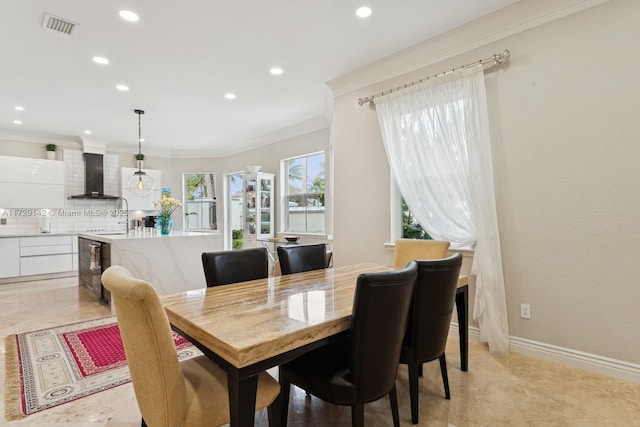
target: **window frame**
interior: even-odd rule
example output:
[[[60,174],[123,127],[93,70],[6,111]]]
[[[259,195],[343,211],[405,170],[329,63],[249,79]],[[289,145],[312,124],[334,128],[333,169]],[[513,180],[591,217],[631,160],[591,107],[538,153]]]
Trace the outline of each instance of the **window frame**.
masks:
[[[217,191],[218,177],[216,172],[212,171],[206,172],[182,172],[183,212],[183,230],[186,231],[208,232],[219,231]],[[206,199],[202,199],[188,200],[187,195],[187,175],[213,175],[213,183],[211,187],[212,196]],[[188,227],[189,221],[187,219],[187,208],[188,204],[192,204],[194,203],[200,205],[209,204],[208,210],[213,206],[214,216],[214,228],[208,227]],[[199,217],[198,221],[198,225],[201,225],[201,220]]]
[[[280,173],[282,178],[280,181],[280,216],[279,214],[280,230],[284,233],[294,233],[297,235],[310,235],[317,236],[326,234],[327,222],[327,154],[325,149],[313,152],[281,159],[280,164]],[[324,191],[322,193],[318,192],[305,192],[289,194],[289,183],[288,166],[290,161],[298,159],[306,159],[310,157],[319,155],[323,156]],[[289,197],[302,197],[317,196],[322,195],[324,200],[323,209],[323,214],[322,229],[317,231],[309,231],[308,227],[304,231],[300,230],[292,230],[288,228],[289,202]],[[307,178],[305,169],[304,183],[306,188]],[[308,210],[304,213],[308,216]]]

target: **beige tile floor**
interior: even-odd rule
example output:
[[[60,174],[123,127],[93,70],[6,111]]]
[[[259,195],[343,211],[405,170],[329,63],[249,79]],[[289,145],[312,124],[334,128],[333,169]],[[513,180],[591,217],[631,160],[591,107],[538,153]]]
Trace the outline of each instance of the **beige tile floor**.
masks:
[[[420,426],[640,426],[640,385],[623,382],[513,353],[509,356],[497,358],[489,355],[484,344],[472,343],[470,347],[470,370],[466,373],[459,370],[458,342],[451,336],[447,351],[452,400],[445,401],[437,362],[426,364],[420,392]],[[77,286],[76,279],[68,278],[4,285],[0,285],[0,336],[106,316],[111,313],[107,307],[93,300],[83,288]],[[139,426],[140,418],[131,384],[122,386],[11,422],[0,418],[0,426],[69,427],[89,426],[130,427]],[[303,391],[293,388],[289,413],[289,426],[350,426],[350,409],[327,404],[316,398],[306,398]],[[365,406],[365,422],[367,426],[392,426],[388,400],[383,399]],[[400,367],[397,386],[402,425],[411,426],[406,368]],[[2,346],[0,388],[4,396],[5,373],[4,366],[5,352]],[[263,411],[256,416],[258,426],[267,426],[266,415]],[[0,404],[4,415],[4,399]]]

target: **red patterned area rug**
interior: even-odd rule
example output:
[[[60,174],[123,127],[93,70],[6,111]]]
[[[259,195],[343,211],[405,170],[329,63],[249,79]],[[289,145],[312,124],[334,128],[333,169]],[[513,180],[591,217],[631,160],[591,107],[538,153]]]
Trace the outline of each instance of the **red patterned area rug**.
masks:
[[[5,340],[6,359],[5,416],[7,420],[15,420],[34,413],[130,382],[130,377],[122,342],[115,316],[30,332],[7,336]],[[179,360],[185,360],[201,354],[191,343],[174,332],[174,338]]]

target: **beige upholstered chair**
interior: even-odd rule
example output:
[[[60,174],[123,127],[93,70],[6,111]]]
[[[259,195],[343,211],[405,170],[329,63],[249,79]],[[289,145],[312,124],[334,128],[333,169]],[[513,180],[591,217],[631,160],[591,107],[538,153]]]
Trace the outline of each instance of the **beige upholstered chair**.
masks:
[[[136,397],[143,419],[142,424],[154,427],[183,427],[211,425],[223,425],[230,422],[226,373],[204,356],[196,357],[179,363],[167,315],[154,288],[146,281],[135,279],[128,270],[120,266],[112,266],[105,271],[102,277],[104,285],[111,293]],[[279,393],[279,384],[265,372],[259,376],[256,404],[256,410],[270,406]],[[272,415],[269,409],[270,424],[275,425]]]
[[[450,242],[446,241],[410,239],[398,239],[395,244],[394,259],[394,267],[399,268],[403,267],[410,261],[416,260],[439,259],[447,257]]]

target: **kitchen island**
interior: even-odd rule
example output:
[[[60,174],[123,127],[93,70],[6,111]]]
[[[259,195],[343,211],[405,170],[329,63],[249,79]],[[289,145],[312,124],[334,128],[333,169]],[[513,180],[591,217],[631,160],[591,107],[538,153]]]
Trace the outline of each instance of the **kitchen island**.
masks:
[[[109,265],[121,265],[130,271],[134,277],[145,280],[151,283],[160,295],[207,287],[201,260],[201,253],[224,250],[223,234],[219,232],[191,232],[173,231],[167,236],[161,236],[157,234],[141,236],[132,234],[79,233],[78,238],[87,241],[101,242],[110,252]],[[102,265],[102,271],[109,266]],[[82,244],[79,249],[82,253]],[[83,258],[81,253],[81,263]]]

